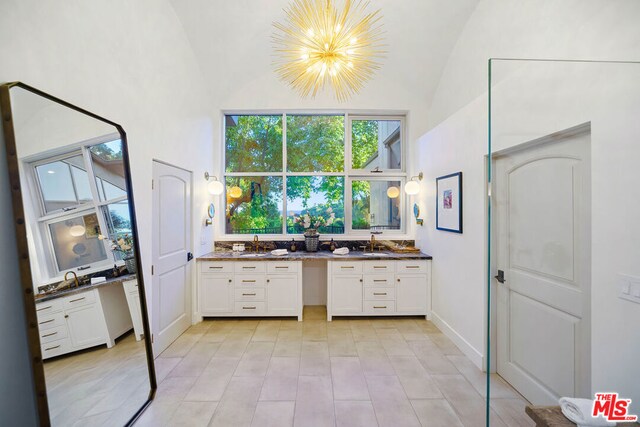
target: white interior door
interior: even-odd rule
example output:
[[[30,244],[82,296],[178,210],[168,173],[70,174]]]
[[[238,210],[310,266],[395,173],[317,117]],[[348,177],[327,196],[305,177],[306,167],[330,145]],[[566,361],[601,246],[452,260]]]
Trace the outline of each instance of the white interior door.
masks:
[[[590,130],[586,126],[580,130],[544,139],[525,148],[496,157],[494,182],[497,270],[504,271],[504,282],[497,278],[497,372],[532,403],[538,405],[556,405],[560,396],[589,397],[590,393],[590,186]]]
[[[162,163],[153,161],[153,259],[152,308],[153,347],[156,357],[187,329],[191,323],[191,286],[189,262],[191,247],[191,172]]]

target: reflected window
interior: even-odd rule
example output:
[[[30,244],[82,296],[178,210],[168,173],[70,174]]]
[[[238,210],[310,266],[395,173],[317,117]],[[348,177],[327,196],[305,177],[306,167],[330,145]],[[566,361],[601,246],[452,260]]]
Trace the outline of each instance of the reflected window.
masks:
[[[50,232],[51,242],[58,271],[65,271],[107,260],[108,255],[103,241],[97,214],[93,213],[84,215],[53,221],[48,224],[48,228]]]
[[[401,218],[402,214],[401,205],[401,193],[402,185],[401,181],[367,180],[352,180],[352,230],[365,230],[375,232],[389,230],[394,230],[399,231],[402,229]]]
[[[122,150],[122,144],[120,140],[117,140],[109,142],[100,144],[90,147],[92,166],[96,181],[97,191],[101,201],[111,200],[127,196],[123,157]]]
[[[390,170],[402,170],[401,120],[358,120],[354,119],[351,124],[352,154],[352,168],[355,169],[387,171]]]
[[[273,176],[235,176],[226,178],[226,233],[231,234],[281,234],[283,230],[283,182],[281,177]]]
[[[93,201],[89,180],[86,170],[82,154],[69,157],[53,161],[40,161],[35,167],[41,199],[45,212],[49,213],[62,210],[71,210],[84,203]]]
[[[317,176],[293,176],[287,178],[287,234],[302,234],[306,230],[296,219],[307,214],[313,217],[320,218],[325,223],[318,228],[319,233],[330,234],[341,234],[345,233],[344,214],[344,177],[332,176],[321,177]]]

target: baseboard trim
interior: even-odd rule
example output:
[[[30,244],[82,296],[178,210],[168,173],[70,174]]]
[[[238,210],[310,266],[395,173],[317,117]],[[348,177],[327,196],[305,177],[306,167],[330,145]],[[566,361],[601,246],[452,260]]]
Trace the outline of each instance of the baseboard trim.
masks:
[[[441,332],[449,338],[471,362],[481,370],[483,370],[483,354],[476,349],[456,331],[433,310],[431,312],[431,320]]]

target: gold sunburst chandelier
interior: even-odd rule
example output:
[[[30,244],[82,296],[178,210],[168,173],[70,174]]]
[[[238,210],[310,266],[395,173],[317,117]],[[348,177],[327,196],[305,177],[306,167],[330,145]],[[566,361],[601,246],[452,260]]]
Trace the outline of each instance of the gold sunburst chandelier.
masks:
[[[289,84],[304,97],[313,97],[327,84],[331,85],[338,100],[343,101],[359,91],[379,66],[377,60],[385,53],[381,50],[382,30],[380,9],[367,14],[369,2],[361,0],[354,1],[344,0],[344,6],[339,10],[334,0],[294,0],[286,11],[286,24],[274,23],[276,29],[273,38],[278,56],[276,71],[282,80]]]

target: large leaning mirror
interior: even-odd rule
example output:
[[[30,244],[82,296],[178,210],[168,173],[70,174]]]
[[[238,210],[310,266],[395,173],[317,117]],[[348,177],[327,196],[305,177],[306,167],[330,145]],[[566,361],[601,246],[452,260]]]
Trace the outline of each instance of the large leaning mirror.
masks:
[[[79,425],[127,425],[133,423],[154,396],[156,385],[145,301],[138,246],[125,132],[119,125],[21,83],[11,83],[0,86],[3,126],[12,191],[21,272],[40,421],[42,425],[64,426]]]

